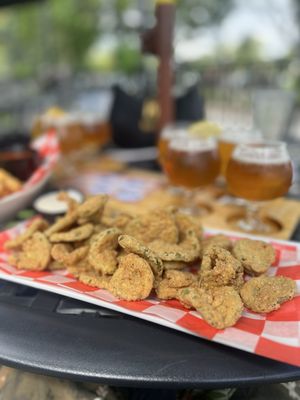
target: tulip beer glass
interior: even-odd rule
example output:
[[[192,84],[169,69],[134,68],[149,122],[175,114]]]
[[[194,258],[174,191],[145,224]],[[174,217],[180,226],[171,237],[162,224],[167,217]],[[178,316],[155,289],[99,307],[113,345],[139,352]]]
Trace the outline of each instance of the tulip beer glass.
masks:
[[[260,218],[258,213],[260,202],[276,199],[286,194],[292,182],[292,166],[285,142],[273,142],[263,141],[259,143],[245,144],[241,144],[236,147],[229,162],[226,175],[229,192],[234,195],[247,201],[246,213],[245,217],[238,221],[238,226],[245,231],[263,232],[267,233],[271,228]]]

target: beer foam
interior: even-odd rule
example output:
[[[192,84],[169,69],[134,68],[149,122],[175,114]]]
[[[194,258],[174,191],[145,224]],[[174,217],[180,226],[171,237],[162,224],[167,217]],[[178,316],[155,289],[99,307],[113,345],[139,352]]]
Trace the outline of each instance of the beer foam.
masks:
[[[265,153],[266,155],[263,152],[257,155],[255,152],[247,154],[236,154],[234,153],[232,158],[236,161],[238,161],[242,163],[247,163],[265,165],[277,165],[289,163],[290,161],[288,154],[272,154],[272,152],[268,151],[268,153]]]
[[[216,149],[216,145],[215,141],[211,140],[203,140],[187,138],[179,138],[172,140],[170,143],[170,149],[177,150],[177,151],[196,152],[202,152],[211,151]]]

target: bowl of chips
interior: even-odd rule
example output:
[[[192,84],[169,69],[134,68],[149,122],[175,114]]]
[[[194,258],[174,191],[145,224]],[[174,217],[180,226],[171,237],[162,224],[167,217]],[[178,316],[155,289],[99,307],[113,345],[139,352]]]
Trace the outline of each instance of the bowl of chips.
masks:
[[[10,138],[7,143],[1,144],[0,161],[0,222],[3,222],[11,217],[20,210],[28,206],[36,195],[40,192],[47,182],[51,175],[55,164],[59,156],[59,147],[55,131],[51,130],[29,144],[24,140],[23,144],[19,139]]]

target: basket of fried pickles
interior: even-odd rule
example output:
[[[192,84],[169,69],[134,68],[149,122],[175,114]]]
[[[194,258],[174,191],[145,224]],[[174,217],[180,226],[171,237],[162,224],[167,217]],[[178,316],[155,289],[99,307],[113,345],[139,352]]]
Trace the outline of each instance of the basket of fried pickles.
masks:
[[[9,262],[18,268],[28,270],[52,270],[65,269],[80,281],[86,284],[107,290],[120,299],[128,301],[139,301],[154,295],[161,300],[176,299],[187,308],[196,310],[207,323],[219,330],[235,325],[245,308],[253,312],[268,313],[277,309],[285,302],[293,298],[296,290],[295,280],[282,276],[268,276],[267,272],[275,259],[275,251],[272,245],[263,241],[244,238],[232,242],[229,237],[222,234],[208,237],[204,237],[202,227],[190,216],[173,207],[159,208],[137,215],[133,215],[111,206],[107,195],[98,195],[89,197],[81,204],[68,197],[66,193],[60,193],[60,199],[68,202],[68,211],[51,225],[42,218],[35,218],[23,233],[5,243],[5,248],[10,251]]]

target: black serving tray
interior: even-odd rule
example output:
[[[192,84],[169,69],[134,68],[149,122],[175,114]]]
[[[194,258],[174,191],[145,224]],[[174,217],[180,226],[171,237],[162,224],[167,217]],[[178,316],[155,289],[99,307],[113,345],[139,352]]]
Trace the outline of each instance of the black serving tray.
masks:
[[[289,365],[264,358],[204,340],[113,311],[51,293],[0,280],[0,363],[38,373],[82,381],[91,381],[113,385],[126,386],[176,389],[181,388],[215,388],[248,386],[259,384],[296,380],[300,378],[300,369]]]

